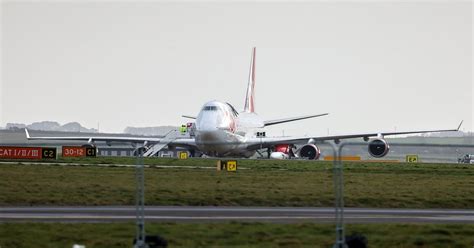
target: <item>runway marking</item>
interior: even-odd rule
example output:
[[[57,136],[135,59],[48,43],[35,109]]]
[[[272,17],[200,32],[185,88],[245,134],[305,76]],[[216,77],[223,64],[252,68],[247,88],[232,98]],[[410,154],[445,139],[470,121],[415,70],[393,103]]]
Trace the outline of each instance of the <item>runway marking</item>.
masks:
[[[76,163],[66,163],[56,162],[58,163],[50,162],[26,162],[22,161],[14,162],[7,162],[1,161],[0,164],[20,165],[52,165],[73,166],[89,166],[110,167],[134,167],[137,165],[119,164],[96,164]],[[169,165],[171,166],[165,165],[144,165],[145,168],[177,168],[198,169],[214,169],[217,167],[211,166],[181,166]],[[239,167],[239,169],[249,169],[247,168],[243,168]]]
[[[283,207],[279,208],[251,207],[178,207],[155,207],[151,206],[149,207],[145,206],[145,212],[162,211],[168,211],[183,212],[187,211],[198,212],[206,212],[210,211],[215,212],[246,212],[250,211],[259,212],[292,212],[325,213],[333,213],[336,211],[331,208],[287,208]],[[395,214],[457,214],[474,215],[474,210],[444,210],[438,209],[428,210],[406,209],[357,209],[345,208],[344,213],[372,213]],[[0,207],[0,211],[30,211],[34,212],[41,211],[125,211],[135,211],[135,207]]]
[[[175,219],[180,220],[202,220],[213,219],[217,220],[238,219],[334,219],[334,216],[169,216],[171,215],[159,216],[146,216],[145,219],[167,219],[171,220]],[[7,219],[26,219],[24,218],[33,219],[134,219],[137,217],[133,215],[122,216],[112,215],[68,215],[62,216],[29,214],[0,214],[0,218]],[[372,216],[346,216],[346,219],[422,219],[445,220],[459,220],[474,221],[474,216],[424,216]]]
[[[165,207],[151,206],[145,208],[145,219],[152,221],[238,221],[264,221],[287,222],[301,222],[310,221],[333,222],[335,218],[335,210],[331,208],[304,208],[279,207],[275,208],[267,207],[176,207],[169,206]],[[123,221],[132,221],[136,218],[134,207],[129,206],[79,207],[14,207],[0,208],[0,222],[19,221],[47,221],[86,222],[93,221],[104,222]],[[383,222],[388,223],[392,222],[407,223],[413,222],[452,223],[474,223],[474,210],[426,209],[379,209],[345,208],[345,220],[352,223],[375,222]]]

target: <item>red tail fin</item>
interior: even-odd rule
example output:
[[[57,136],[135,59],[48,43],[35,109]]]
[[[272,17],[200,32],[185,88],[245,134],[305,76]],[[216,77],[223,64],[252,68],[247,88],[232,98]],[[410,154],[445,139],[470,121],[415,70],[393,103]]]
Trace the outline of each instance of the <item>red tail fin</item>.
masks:
[[[255,97],[255,89],[254,91],[255,83],[255,67],[256,51],[256,47],[254,47],[252,51],[250,67],[248,84],[245,102],[244,111],[252,113],[255,112],[255,103],[254,105]]]

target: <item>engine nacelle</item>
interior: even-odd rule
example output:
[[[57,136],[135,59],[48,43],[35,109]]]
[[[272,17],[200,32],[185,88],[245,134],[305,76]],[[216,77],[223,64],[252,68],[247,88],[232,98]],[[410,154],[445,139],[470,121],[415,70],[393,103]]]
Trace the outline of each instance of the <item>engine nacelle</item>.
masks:
[[[275,159],[288,159],[295,156],[292,150],[293,146],[290,144],[279,144],[274,146],[270,155],[270,158]]]
[[[300,148],[297,154],[298,154],[298,157],[310,159],[308,160],[317,160],[320,156],[320,150],[316,145],[312,144],[306,144]]]
[[[389,144],[383,139],[375,139],[371,141],[370,140],[368,147],[368,151],[371,156],[376,158],[380,158],[383,157],[388,154],[389,150]]]
[[[273,152],[270,154],[270,158],[273,159],[288,159],[290,158],[289,154],[282,152]]]

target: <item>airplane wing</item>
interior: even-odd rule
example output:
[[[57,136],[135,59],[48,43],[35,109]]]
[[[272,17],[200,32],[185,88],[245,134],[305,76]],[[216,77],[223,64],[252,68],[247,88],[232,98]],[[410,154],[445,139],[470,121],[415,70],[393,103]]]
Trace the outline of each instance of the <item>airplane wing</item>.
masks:
[[[341,140],[346,139],[359,138],[363,138],[365,140],[371,137],[381,137],[397,135],[414,134],[441,132],[459,131],[462,124],[462,121],[456,129],[436,130],[422,130],[418,131],[396,132],[367,133],[359,134],[340,135],[328,136],[319,136],[289,137],[271,137],[251,138],[247,139],[248,147],[250,149],[254,149],[267,148],[279,144],[286,144],[284,143],[293,144],[300,144],[307,143],[311,140],[316,141],[327,141],[332,140],[337,143]]]
[[[81,141],[86,141],[90,143],[97,141],[110,142],[119,142],[142,143],[146,143],[148,144],[159,143],[165,140],[165,138],[147,137],[125,137],[103,136],[60,136],[52,137],[54,136],[48,137],[50,136],[44,137],[31,137],[27,129],[25,127],[25,133],[28,140],[58,140]],[[179,146],[196,147],[194,139],[188,138],[184,138],[176,137],[170,141],[166,141],[168,145]],[[171,133],[171,132],[176,130],[171,130],[167,135]]]
[[[270,120],[264,121],[264,126],[268,126],[278,124],[289,122],[306,119],[318,117],[324,116],[329,114],[328,113],[324,113],[324,114],[313,115],[309,115],[296,117],[279,119],[274,120]]]
[[[183,118],[195,119],[198,117],[187,115],[182,115]]]

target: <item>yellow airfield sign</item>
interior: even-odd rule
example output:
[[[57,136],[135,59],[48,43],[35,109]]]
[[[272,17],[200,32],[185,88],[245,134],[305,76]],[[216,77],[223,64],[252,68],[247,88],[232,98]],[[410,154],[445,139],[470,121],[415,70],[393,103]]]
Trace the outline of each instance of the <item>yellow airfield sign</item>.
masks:
[[[179,152],[179,159],[188,159],[188,153],[186,152]]]
[[[231,171],[236,171],[237,169],[237,161],[235,160],[217,160],[217,171],[224,171],[222,170]]]
[[[227,164],[227,171],[236,171],[237,169],[237,161],[233,160],[228,160],[226,164]]]
[[[413,154],[411,155],[406,155],[406,162],[411,163],[417,163],[419,159],[418,160],[418,155],[413,155]]]

